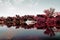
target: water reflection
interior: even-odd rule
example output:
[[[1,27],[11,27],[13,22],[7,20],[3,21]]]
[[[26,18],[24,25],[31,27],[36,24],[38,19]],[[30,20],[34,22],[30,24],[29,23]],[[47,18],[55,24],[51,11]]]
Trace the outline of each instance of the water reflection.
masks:
[[[59,39],[60,35],[59,37],[60,33],[58,31],[55,36],[51,37],[47,35],[44,34],[44,32],[45,30],[38,29],[34,28],[30,29],[18,28],[20,29],[15,29],[15,27],[6,28],[8,27],[5,25],[4,24],[2,28],[2,25],[0,25],[0,40],[4,40],[5,38],[5,40],[9,39],[14,40],[46,40],[51,39],[49,40],[55,39]]]
[[[34,28],[32,29],[36,28],[37,30],[40,29],[38,30],[42,29],[45,30],[43,33],[52,37],[53,36],[55,36],[55,30],[53,29],[58,29],[56,30],[60,29],[60,15],[56,16],[57,17],[52,16],[42,15],[32,16],[34,15],[29,15],[21,16],[17,15],[14,17],[10,17],[4,18],[6,17],[0,17],[0,23],[2,26],[5,25],[9,28],[13,27],[12,26],[16,28],[16,29],[20,28],[24,28],[25,30],[28,29]],[[9,32],[8,31],[8,33],[9,33]]]

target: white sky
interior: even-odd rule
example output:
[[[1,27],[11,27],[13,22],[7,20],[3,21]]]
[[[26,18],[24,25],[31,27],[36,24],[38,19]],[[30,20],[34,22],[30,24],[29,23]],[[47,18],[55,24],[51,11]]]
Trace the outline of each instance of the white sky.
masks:
[[[60,11],[59,8],[60,10],[60,4],[59,6],[60,2],[59,3],[60,0],[0,0],[0,16],[15,16],[17,14],[21,15],[19,16],[27,15],[31,15],[44,14],[43,10],[44,12],[44,9],[47,9],[51,7],[56,9],[56,11]]]

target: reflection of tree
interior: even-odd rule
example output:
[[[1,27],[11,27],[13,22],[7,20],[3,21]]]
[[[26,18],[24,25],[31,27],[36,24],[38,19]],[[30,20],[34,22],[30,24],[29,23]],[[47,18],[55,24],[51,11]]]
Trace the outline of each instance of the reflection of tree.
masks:
[[[50,10],[47,10],[43,11],[47,14],[45,15],[39,15],[35,16],[31,15],[26,15],[21,17],[18,15],[17,15],[14,17],[10,17],[4,18],[6,17],[0,17],[0,24],[4,24],[7,25],[8,29],[9,28],[12,26],[16,26],[16,29],[22,27],[20,28],[29,29],[33,28],[40,29],[45,29],[47,30],[43,33],[50,35],[50,36],[54,36],[55,35],[54,31],[58,31],[59,28],[60,30],[60,15],[53,16],[55,15],[52,14],[56,14],[54,12],[55,9],[50,8]],[[56,30],[53,30],[54,29]]]

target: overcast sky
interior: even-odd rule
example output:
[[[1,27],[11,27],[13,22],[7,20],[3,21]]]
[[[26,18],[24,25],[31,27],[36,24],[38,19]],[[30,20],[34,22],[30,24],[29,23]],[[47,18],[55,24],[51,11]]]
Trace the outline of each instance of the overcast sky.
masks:
[[[17,14],[21,15],[19,16],[27,15],[31,15],[44,14],[44,11],[43,13],[44,9],[47,9],[51,7],[56,9],[56,11],[60,11],[60,0],[0,0],[0,16],[13,16]]]

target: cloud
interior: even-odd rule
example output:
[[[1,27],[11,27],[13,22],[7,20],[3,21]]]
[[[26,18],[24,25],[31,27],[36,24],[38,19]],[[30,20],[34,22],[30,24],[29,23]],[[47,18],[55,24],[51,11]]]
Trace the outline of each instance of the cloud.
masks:
[[[7,2],[3,2],[3,0],[0,4],[0,16],[13,16],[16,12],[17,14],[17,9],[12,5],[10,4],[12,3]]]
[[[10,15],[10,16],[13,16],[17,14],[19,14],[19,15],[28,15],[28,14],[30,15],[31,14],[32,15],[42,14],[43,13],[43,11],[45,8],[54,7],[55,1],[52,2],[51,0],[48,4],[48,0],[47,0],[47,4],[45,0],[0,0],[0,16],[9,16]],[[58,6],[55,6],[55,8],[57,8],[60,9]],[[54,3],[54,4],[51,4],[51,3]],[[50,6],[49,4],[51,4]],[[51,3],[50,3],[51,2]],[[57,4],[58,4],[58,3]],[[46,4],[46,5],[45,5]]]
[[[32,15],[35,14],[36,10],[34,9],[37,7],[34,7],[38,5],[38,3],[36,3],[32,0],[27,0],[29,1],[25,0],[0,0],[2,1],[0,7],[0,16],[13,16],[17,14],[22,15],[30,15],[32,12]],[[22,2],[23,2],[23,3],[22,4]],[[21,4],[21,5],[20,6],[20,4]]]

